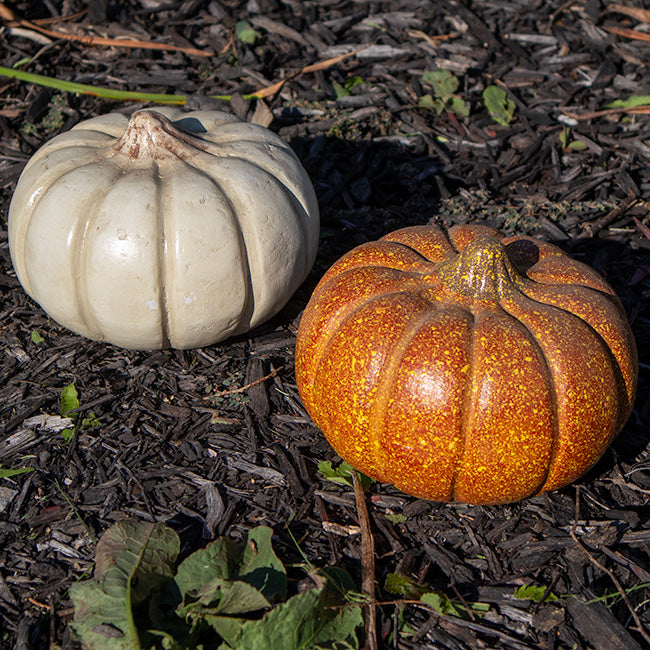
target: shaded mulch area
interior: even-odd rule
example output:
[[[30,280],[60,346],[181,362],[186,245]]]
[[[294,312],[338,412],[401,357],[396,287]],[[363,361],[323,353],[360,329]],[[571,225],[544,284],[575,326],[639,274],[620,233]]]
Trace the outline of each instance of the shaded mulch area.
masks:
[[[178,530],[187,552],[222,534],[241,539],[252,525],[272,525],[277,553],[287,562],[300,558],[289,531],[314,566],[339,565],[360,581],[360,543],[353,491],[325,480],[317,471],[318,461],[338,459],[299,402],[293,370],[293,346],[301,312],[324,269],[353,246],[411,223],[483,223],[552,240],[605,275],[620,295],[638,342],[641,365],[636,408],[619,438],[595,468],[575,486],[504,507],[441,505],[411,498],[386,485],[373,485],[368,498],[375,541],[377,598],[385,603],[394,597],[382,591],[386,574],[401,571],[461,601],[489,603],[487,614],[467,620],[406,608],[410,630],[399,630],[399,605],[383,604],[377,612],[381,648],[642,648],[645,643],[639,624],[649,627],[650,363],[650,240],[643,234],[650,183],[650,118],[623,110],[602,112],[609,102],[649,91],[650,48],[648,24],[603,2],[464,1],[195,1],[6,2],[19,17],[65,33],[124,36],[214,53],[207,58],[175,51],[90,46],[37,33],[29,26],[7,22],[0,40],[1,64],[10,67],[30,58],[29,71],[74,81],[129,90],[184,94],[189,107],[220,108],[250,120],[255,112],[292,145],[313,180],[321,206],[322,236],[318,260],[309,278],[278,317],[249,334],[202,350],[133,352],[79,338],[58,326],[22,291],[13,272],[7,243],[6,216],[12,192],[24,163],[42,142],[88,117],[112,111],[129,113],[143,105],[70,95],[0,77],[0,468],[34,467],[34,471],[0,481],[0,647],[74,647],[66,626],[73,615],[66,588],[92,567],[96,540],[109,525],[127,516],[166,523]],[[431,92],[421,75],[438,67],[452,71],[460,81],[458,92],[472,109],[468,118],[419,106],[420,97]],[[77,427],[69,443],[44,417],[59,414],[61,389],[74,382],[81,400],[78,423],[94,414],[99,426]],[[497,82],[517,105],[510,125],[496,125],[480,101],[483,88]],[[245,96],[300,71],[304,66],[352,52],[357,53],[312,73],[298,74],[262,104]],[[561,598],[541,604],[513,597],[520,585],[540,585]],[[236,21],[247,20],[258,35],[251,45],[233,37]],[[229,103],[210,96],[231,95]]]

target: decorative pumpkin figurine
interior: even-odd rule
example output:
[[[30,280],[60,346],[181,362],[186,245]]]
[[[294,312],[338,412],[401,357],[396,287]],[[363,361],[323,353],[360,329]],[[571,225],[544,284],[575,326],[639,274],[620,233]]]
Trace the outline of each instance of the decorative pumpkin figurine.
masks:
[[[594,465],[623,426],[631,410],[637,382],[638,365],[634,340],[623,310],[610,285],[597,273],[551,244],[525,236],[505,237],[493,228],[471,225],[453,227],[447,233],[435,226],[405,228],[353,249],[332,266],[318,285],[300,322],[296,348],[296,374],[302,402],[337,452],[356,469],[412,495],[433,500],[484,504],[512,502],[569,484]]]
[[[89,119],[49,141],[30,159],[19,180],[9,210],[9,245],[16,273],[25,290],[58,322],[81,335],[133,349],[186,348],[205,346],[250,329],[277,314],[304,279],[315,261],[319,230],[318,206],[311,182],[292,150],[279,136],[260,126],[242,122],[232,115],[215,111],[183,112],[173,107],[136,111],[131,118],[115,113]]]

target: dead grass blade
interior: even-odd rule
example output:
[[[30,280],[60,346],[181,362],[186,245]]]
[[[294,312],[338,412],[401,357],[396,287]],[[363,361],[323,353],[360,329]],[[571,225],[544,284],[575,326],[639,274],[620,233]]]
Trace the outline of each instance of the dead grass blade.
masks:
[[[623,107],[604,109],[598,111],[594,111],[586,113],[576,113],[563,110],[563,114],[575,120],[583,121],[609,115],[621,114],[644,115],[650,114],[650,105],[639,105],[641,106],[629,107]]]
[[[626,28],[614,27],[604,27],[605,31],[627,38],[646,42],[650,42],[650,34],[636,30]]]
[[[626,15],[639,21],[639,22],[650,23],[650,10],[641,8],[624,6],[619,4],[611,4],[606,7],[603,13],[616,13]]]
[[[410,37],[423,40],[433,47],[437,47],[440,42],[453,39],[461,35],[459,32],[452,32],[447,34],[439,35],[430,35],[420,30],[412,29],[407,33]]]
[[[13,11],[2,3],[0,3],[0,18],[6,21],[10,21],[15,20],[15,15]]]
[[[650,240],[650,227],[649,227],[641,222],[638,218],[634,217],[633,218],[635,223],[639,229],[648,240]]]
[[[0,3],[0,17],[11,27],[19,26],[39,33],[48,37],[77,43],[87,46],[101,46],[127,48],[132,49],[137,48],[164,51],[180,52],[188,55],[204,57],[214,56],[214,52],[206,52],[199,49],[132,39],[121,38],[117,39],[97,36],[73,34],[45,28],[35,23],[18,17],[11,9]]]

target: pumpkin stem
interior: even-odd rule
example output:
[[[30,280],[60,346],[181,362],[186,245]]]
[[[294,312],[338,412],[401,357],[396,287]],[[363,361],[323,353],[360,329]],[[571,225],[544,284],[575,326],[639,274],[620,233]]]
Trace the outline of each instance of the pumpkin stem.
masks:
[[[125,155],[132,160],[142,160],[149,159],[160,160],[174,158],[187,159],[196,153],[196,148],[201,149],[201,140],[175,126],[173,122],[163,115],[155,111],[149,110],[141,110],[134,113],[131,117],[124,133],[115,145],[116,151]]]
[[[450,290],[465,297],[478,300],[498,301],[504,290],[509,285],[520,275],[510,260],[505,247],[499,240],[489,236],[480,236],[470,242],[455,256],[441,263],[436,270],[437,275],[442,283]]]

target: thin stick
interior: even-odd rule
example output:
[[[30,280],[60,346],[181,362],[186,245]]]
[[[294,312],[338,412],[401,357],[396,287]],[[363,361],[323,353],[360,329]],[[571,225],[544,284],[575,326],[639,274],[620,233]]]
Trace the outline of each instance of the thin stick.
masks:
[[[588,120],[603,116],[619,114],[631,114],[635,115],[650,114],[650,105],[638,105],[640,106],[628,107],[617,107],[580,114],[581,113],[575,113],[562,109],[562,112],[568,117],[580,121]]]
[[[222,397],[243,392],[256,385],[276,376],[286,366],[280,366],[268,374],[241,387],[220,391],[213,393],[209,396],[209,399]]]
[[[629,600],[627,594],[612,570],[600,563],[592,554],[577,536],[576,531],[577,523],[579,515],[580,495],[579,486],[576,491],[576,504],[574,522],[570,530],[570,535],[574,541],[585,554],[592,564],[608,575],[618,591],[629,610],[631,615],[637,626],[637,630],[650,646],[650,634],[648,634],[635,609]]]
[[[374,542],[364,492],[357,471],[352,472],[356,506],[361,532],[361,557],[362,579],[361,591],[368,596],[370,602],[364,607],[365,612],[365,650],[377,650],[377,627],[375,597],[375,559]]]
[[[281,90],[285,83],[303,74],[314,72],[327,69],[356,54],[370,46],[365,46],[354,51],[347,53],[305,66],[298,71],[290,75],[276,83],[252,93],[252,97],[259,98],[265,98],[274,95]]]

